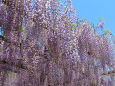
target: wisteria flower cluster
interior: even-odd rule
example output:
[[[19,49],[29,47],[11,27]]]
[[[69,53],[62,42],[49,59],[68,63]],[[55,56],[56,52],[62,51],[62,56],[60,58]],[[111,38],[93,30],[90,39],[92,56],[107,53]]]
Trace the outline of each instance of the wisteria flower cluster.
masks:
[[[100,23],[95,26],[91,25],[86,19],[77,19],[75,11],[72,7],[71,0],[65,0],[64,2],[60,0],[1,0],[0,3],[0,86],[114,86],[115,78],[113,74],[115,73],[115,53],[114,55],[115,47],[115,38],[110,32],[103,29],[104,20],[100,20]],[[100,28],[102,32],[101,35],[96,32]]]

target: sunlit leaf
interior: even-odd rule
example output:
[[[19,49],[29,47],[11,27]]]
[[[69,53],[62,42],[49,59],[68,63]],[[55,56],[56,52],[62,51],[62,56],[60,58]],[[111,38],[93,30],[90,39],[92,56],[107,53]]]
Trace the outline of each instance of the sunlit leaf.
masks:
[[[103,30],[103,31],[106,36],[109,32],[109,30]]]
[[[76,26],[75,22],[74,24],[73,22],[72,26]]]
[[[61,74],[63,71],[63,69],[61,67],[60,70]]]

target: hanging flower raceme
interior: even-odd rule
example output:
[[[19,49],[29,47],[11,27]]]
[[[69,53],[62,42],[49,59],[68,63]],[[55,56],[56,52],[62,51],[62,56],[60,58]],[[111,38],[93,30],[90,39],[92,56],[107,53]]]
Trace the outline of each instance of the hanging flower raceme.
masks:
[[[58,0],[2,0],[2,4],[0,1],[0,27],[5,28],[5,36],[0,36],[2,40],[3,39],[8,40],[3,43],[3,47],[1,49],[1,43],[0,46],[0,75],[2,74],[6,77],[0,76],[1,82],[0,80],[0,86],[2,80],[2,86],[6,85],[6,81],[8,86],[11,85],[12,80],[13,86],[18,86],[18,85],[22,86],[26,85],[27,86],[83,86],[88,86],[92,85],[101,86],[100,79],[101,74],[106,71],[106,65],[109,67],[114,68],[113,62],[113,51],[109,48],[111,47],[108,41],[107,36],[109,31],[103,31],[106,35],[98,35],[94,33],[92,27],[86,19],[76,21],[75,13],[72,7],[71,0],[66,0],[63,4]],[[100,18],[100,23],[95,28],[103,28],[104,21]],[[10,77],[11,73],[16,73],[12,76],[15,76],[15,80]],[[7,59],[2,63],[1,63],[1,59]],[[18,59],[22,59],[24,60],[18,63]],[[6,1],[10,1],[8,7]],[[2,65],[4,63],[8,63],[6,66]],[[16,69],[20,72],[15,72]],[[112,72],[108,72],[109,75]]]

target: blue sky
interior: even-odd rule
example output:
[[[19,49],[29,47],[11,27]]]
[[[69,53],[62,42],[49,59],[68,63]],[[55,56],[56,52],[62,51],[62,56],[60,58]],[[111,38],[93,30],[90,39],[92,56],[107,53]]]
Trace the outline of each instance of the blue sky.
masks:
[[[115,35],[115,0],[72,0],[73,9],[74,8],[76,9],[76,13],[78,18],[83,19],[85,18],[86,19],[90,22],[94,23],[96,26],[98,22],[99,22],[98,17],[99,15],[104,21],[104,29],[107,29],[114,34],[112,35]]]

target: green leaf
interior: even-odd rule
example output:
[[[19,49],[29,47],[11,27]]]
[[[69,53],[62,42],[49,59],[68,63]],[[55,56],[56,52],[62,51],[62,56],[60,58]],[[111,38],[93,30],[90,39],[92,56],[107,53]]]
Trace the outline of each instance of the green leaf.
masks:
[[[70,30],[71,28],[71,30],[76,28],[76,23],[72,23],[71,26]]]
[[[98,18],[101,22],[103,19],[99,16],[98,17]]]
[[[75,22],[74,24],[73,22],[72,26],[76,26]]]
[[[103,30],[103,31],[106,36],[109,32],[109,30]]]
[[[61,67],[60,70],[61,74],[63,71],[63,69]]]
[[[22,33],[23,30],[21,25],[17,25],[17,26],[13,28],[17,31],[21,31]]]

